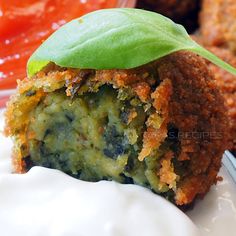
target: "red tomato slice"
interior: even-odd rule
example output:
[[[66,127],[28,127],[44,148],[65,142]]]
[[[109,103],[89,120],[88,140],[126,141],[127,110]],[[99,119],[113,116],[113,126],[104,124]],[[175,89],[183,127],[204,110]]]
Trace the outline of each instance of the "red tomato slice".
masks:
[[[1,0],[0,3],[0,89],[5,89],[14,88],[16,85],[16,80],[23,79],[26,75],[26,64],[28,59],[35,49],[54,31],[67,22],[84,14],[92,11],[104,8],[111,8],[117,6],[117,0],[26,0],[22,1],[16,0]]]

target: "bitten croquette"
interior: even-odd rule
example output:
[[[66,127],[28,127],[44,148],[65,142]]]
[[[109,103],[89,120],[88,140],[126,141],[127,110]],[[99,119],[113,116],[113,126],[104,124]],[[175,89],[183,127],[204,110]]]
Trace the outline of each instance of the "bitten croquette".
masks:
[[[217,180],[217,174],[221,165],[221,158],[227,144],[227,118],[223,99],[217,88],[212,75],[208,70],[204,60],[193,53],[183,51],[171,54],[160,59],[134,69],[92,70],[62,68],[52,64],[32,77],[19,82],[17,93],[12,96],[6,111],[6,123],[5,134],[14,137],[14,150],[13,161],[15,172],[23,173],[36,165],[59,169],[74,177],[88,181],[113,180],[123,183],[136,184],[149,188],[178,205],[189,205],[198,197],[203,197]]]

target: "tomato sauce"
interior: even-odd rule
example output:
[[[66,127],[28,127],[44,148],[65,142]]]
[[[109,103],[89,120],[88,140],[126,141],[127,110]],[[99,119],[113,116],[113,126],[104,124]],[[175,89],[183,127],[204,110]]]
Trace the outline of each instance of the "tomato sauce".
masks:
[[[26,75],[26,64],[28,59],[35,49],[54,31],[67,22],[84,14],[92,11],[104,8],[111,8],[117,6],[117,0],[1,0],[0,3],[0,90],[3,89],[15,88],[17,79],[23,79]]]

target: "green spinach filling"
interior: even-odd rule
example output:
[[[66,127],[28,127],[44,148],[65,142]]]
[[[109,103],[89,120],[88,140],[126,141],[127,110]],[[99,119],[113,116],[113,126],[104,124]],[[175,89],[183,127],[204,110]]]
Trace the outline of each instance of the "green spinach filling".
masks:
[[[148,114],[144,110],[144,105],[140,102],[131,105],[133,99],[119,99],[118,91],[110,86],[104,84],[97,93],[89,92],[76,96],[73,100],[65,95],[64,89],[53,93],[49,93],[31,113],[31,122],[28,130],[28,134],[34,134],[34,137],[29,139],[29,156],[25,158],[25,162],[28,168],[35,165],[58,169],[63,171],[70,175],[80,179],[88,181],[113,180],[123,183],[133,183],[148,187],[152,189],[156,192],[167,192],[168,188],[158,186],[159,181],[157,173],[159,167],[157,159],[170,149],[170,145],[166,142],[148,158],[144,161],[140,162],[137,157],[142,148],[142,143],[143,133],[146,127],[145,124]],[[129,117],[131,112],[136,115],[130,120]]]

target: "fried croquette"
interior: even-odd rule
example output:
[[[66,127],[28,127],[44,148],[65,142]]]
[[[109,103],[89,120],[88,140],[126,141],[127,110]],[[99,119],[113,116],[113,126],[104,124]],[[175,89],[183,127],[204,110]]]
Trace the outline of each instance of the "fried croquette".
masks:
[[[180,0],[182,1],[176,0],[138,0],[137,3],[137,7],[140,8],[148,10],[154,11],[170,18],[177,23],[184,25],[188,32],[190,33],[194,31],[198,28],[198,14],[200,10],[200,4],[201,0]]]
[[[200,14],[200,31],[203,37],[204,44],[210,46],[217,46],[229,48],[235,55],[236,51],[236,0],[203,0],[202,7]]]
[[[223,99],[203,59],[193,53],[181,51],[171,54],[151,63],[132,69],[97,70],[89,69],[74,69],[64,68],[51,64],[31,78],[27,78],[19,82],[17,93],[12,96],[6,111],[6,124],[5,133],[9,136],[14,137],[14,147],[13,164],[16,173],[23,173],[36,165],[59,169],[72,176],[87,181],[114,180],[122,183],[137,184],[148,188],[178,205],[189,205],[198,197],[203,197],[209,189],[217,180],[217,174],[221,165],[221,158],[226,146],[227,136],[227,119]]]

